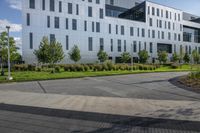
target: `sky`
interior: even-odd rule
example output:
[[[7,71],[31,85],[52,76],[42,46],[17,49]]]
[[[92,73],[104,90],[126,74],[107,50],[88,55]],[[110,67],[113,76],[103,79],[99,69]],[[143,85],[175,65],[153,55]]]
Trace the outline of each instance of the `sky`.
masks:
[[[0,0],[0,33],[3,31],[5,31],[5,27],[6,25],[10,25],[11,27],[11,37],[12,35],[15,39],[18,46],[21,47],[21,33],[22,27],[21,22],[22,24],[21,13],[21,1],[23,0]],[[200,16],[200,0],[148,0],[154,2],[171,7],[173,7],[195,15]]]

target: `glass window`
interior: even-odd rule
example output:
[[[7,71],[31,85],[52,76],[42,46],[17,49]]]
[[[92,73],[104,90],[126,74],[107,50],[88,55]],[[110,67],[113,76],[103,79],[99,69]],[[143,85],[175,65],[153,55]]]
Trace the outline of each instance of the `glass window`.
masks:
[[[118,52],[121,52],[121,40],[118,40]]]
[[[47,16],[47,27],[50,28],[50,16]]]
[[[100,4],[100,0],[96,0],[96,4]]]
[[[113,52],[113,39],[111,39],[111,52]]]
[[[30,49],[33,49],[33,33],[29,33],[29,37],[30,45]]]
[[[155,30],[152,30],[152,38],[155,38]]]
[[[90,37],[88,39],[88,49],[89,51],[93,51],[93,39],[94,38]]]
[[[68,3],[68,14],[72,14],[73,13],[72,4],[73,3]]]
[[[121,26],[121,35],[124,35],[124,26]]]
[[[42,9],[45,10],[45,0],[42,0]]]
[[[79,15],[79,6],[80,5],[76,4],[76,15]]]
[[[55,35],[56,34],[50,34],[50,43],[54,42],[56,40]]]
[[[102,9],[100,9],[100,18],[103,19],[104,17],[104,10]]]
[[[87,31],[87,21],[84,21],[84,31]]]
[[[146,29],[142,28],[142,37],[145,37],[145,30]]]
[[[55,0],[50,0],[50,11],[55,11]]]
[[[150,50],[149,48],[150,53],[153,53],[153,44],[154,43],[150,42]]]
[[[149,25],[152,26],[153,26],[153,22],[152,18],[149,18]]]
[[[69,36],[67,34],[66,39],[66,50],[69,50]]]
[[[116,25],[116,34],[118,34],[118,25]]]
[[[137,50],[137,42],[135,40],[133,43],[133,52],[135,52],[136,54]]]
[[[76,19],[72,19],[72,30],[77,30],[77,20]]]
[[[127,50],[126,44],[126,40],[124,40],[124,52],[128,51]]]
[[[109,34],[111,34],[112,29],[111,28],[111,24],[109,24]]]
[[[96,32],[100,32],[100,23],[98,22],[96,22]]]
[[[104,50],[104,39],[102,38],[100,38],[100,50]]]
[[[55,23],[54,21],[55,25],[55,28],[59,28],[59,17],[55,17]]]
[[[94,22],[92,22],[92,32],[94,32]]]
[[[27,13],[27,26],[30,26],[30,15],[31,14]]]
[[[140,34],[140,30],[141,29],[137,28],[137,35],[139,38]]]
[[[160,11],[157,7],[157,16],[160,16]]]
[[[34,9],[35,9],[35,0],[29,0],[29,8]]]
[[[59,12],[62,12],[62,1],[59,1]]]
[[[155,9],[156,8],[152,7],[152,15],[155,15]]]
[[[130,27],[130,36],[134,36],[134,28],[132,27]]]
[[[88,17],[92,17],[92,7],[89,6],[88,9]]]

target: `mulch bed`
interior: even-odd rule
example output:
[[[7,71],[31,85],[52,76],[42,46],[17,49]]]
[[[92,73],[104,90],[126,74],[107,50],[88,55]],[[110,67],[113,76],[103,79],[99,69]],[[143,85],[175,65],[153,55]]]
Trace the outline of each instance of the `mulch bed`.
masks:
[[[200,79],[192,79],[187,76],[184,76],[179,78],[179,83],[191,89],[191,91],[194,91],[200,93]]]

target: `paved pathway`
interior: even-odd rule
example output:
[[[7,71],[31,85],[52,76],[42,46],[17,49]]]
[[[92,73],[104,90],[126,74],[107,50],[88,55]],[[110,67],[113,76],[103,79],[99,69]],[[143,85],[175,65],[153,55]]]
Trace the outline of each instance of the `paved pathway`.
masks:
[[[73,95],[93,96],[108,97],[134,98],[145,99],[169,100],[200,100],[200,95],[189,91],[184,90],[173,85],[168,81],[169,79],[187,74],[187,73],[183,72],[179,73],[173,73],[161,73],[139,74],[129,75],[117,76],[84,78],[77,79],[57,80],[48,81],[32,82],[20,83],[4,84],[0,84],[0,90],[14,90],[24,92],[48,93],[52,94]]]

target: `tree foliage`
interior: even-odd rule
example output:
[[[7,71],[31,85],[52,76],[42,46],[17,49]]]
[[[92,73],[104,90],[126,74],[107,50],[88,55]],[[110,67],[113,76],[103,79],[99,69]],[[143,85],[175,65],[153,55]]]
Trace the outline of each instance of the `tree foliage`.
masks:
[[[190,57],[188,53],[186,52],[183,58],[183,59],[185,63],[189,63],[190,61]]]
[[[180,60],[180,56],[175,52],[172,56],[172,61],[174,62],[178,62]]]
[[[77,45],[75,45],[71,50],[69,53],[70,59],[74,61],[75,63],[79,61],[81,58],[80,50],[79,49]]]
[[[98,50],[100,51],[97,53],[98,60],[101,62],[106,62],[104,61],[108,60],[108,56],[107,53],[102,50]]]
[[[167,59],[168,55],[166,51],[159,51],[158,54],[158,59],[160,63],[166,63],[167,61]]]
[[[8,42],[7,44],[8,40],[7,42],[8,39],[7,34],[6,32],[2,32],[0,36],[0,57],[3,63],[4,61],[4,63],[7,62],[8,58]],[[14,38],[12,37],[9,38],[10,52],[10,60],[11,62],[18,61],[20,58],[20,54],[18,53]]]
[[[197,50],[193,50],[192,55],[192,56],[194,63],[198,64],[198,63],[200,59],[200,55]]]
[[[54,41],[50,43],[49,42],[47,37],[43,37],[43,38],[40,44],[39,49],[34,51],[34,53],[39,63],[45,63],[53,65],[56,63],[58,63],[63,60],[65,56],[64,55],[64,54],[61,43]]]
[[[140,63],[146,63],[149,57],[148,52],[145,50],[143,50],[138,53]]]
[[[125,52],[121,54],[121,59],[122,63],[127,63],[131,58],[131,57],[130,53],[126,52]]]

